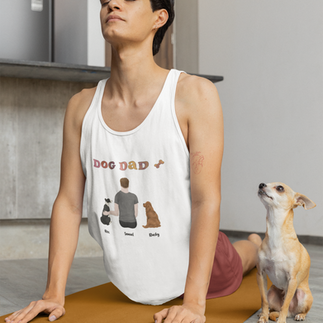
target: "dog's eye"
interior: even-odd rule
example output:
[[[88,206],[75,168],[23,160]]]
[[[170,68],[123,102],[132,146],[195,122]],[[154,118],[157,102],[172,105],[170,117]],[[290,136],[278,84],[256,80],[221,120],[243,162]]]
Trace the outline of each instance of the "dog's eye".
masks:
[[[277,186],[276,189],[278,192],[284,192],[284,187],[282,186]]]

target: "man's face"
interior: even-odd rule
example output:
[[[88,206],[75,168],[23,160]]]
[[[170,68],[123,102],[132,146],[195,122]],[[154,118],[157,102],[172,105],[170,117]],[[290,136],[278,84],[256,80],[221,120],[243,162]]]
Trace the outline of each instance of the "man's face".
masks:
[[[112,44],[121,44],[127,42],[139,42],[144,41],[147,39],[153,38],[154,34],[154,27],[157,17],[157,12],[152,12],[150,0],[101,0],[101,8],[100,17],[103,36],[106,40]]]

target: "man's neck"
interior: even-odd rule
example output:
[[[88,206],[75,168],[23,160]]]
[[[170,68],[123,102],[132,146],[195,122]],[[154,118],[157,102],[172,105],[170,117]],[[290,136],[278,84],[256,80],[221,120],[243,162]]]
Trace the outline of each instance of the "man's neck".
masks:
[[[115,96],[118,97],[125,102],[133,102],[138,98],[147,93],[147,89],[151,87],[160,78],[164,78],[165,70],[159,67],[155,62],[151,53],[146,50],[133,48],[127,49],[119,49],[118,51],[112,48],[111,76],[107,85],[111,96]]]
[[[130,191],[128,190],[130,189],[121,187],[121,191],[124,193],[128,193]]]

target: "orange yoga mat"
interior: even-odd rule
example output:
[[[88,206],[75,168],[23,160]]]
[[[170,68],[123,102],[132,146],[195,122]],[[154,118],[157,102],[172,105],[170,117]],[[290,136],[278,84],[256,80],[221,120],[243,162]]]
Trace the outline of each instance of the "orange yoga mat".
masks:
[[[174,305],[181,305],[182,299],[176,299],[165,304],[158,306],[142,305],[131,301],[125,296],[111,283],[102,285],[73,294],[66,297],[66,314],[56,322],[77,323],[122,323],[154,323],[153,314],[165,308]],[[256,280],[256,268],[244,277],[241,285],[238,290],[229,296],[207,300],[207,307],[206,314],[207,322],[236,323],[242,323],[258,310],[261,306],[260,294],[258,288]],[[48,316],[40,316],[31,321],[34,323],[48,322]],[[0,322],[4,321],[6,316],[0,317]]]

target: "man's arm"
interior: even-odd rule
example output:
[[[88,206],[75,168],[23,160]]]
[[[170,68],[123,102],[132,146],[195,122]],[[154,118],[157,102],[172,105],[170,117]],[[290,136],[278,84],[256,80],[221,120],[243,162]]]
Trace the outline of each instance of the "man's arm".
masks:
[[[221,105],[217,91],[214,85],[210,81],[203,80],[196,85],[196,89],[194,100],[196,107],[191,107],[190,115],[188,118],[188,123],[191,175],[192,217],[192,222],[190,240],[190,258],[183,305],[190,305],[205,309],[206,296],[209,284],[219,230],[220,214],[221,190],[221,167],[223,151],[223,118]]]
[[[190,152],[192,212],[192,219],[190,239],[190,256],[183,305],[164,310],[154,315],[158,323],[165,317],[165,323],[187,320],[187,322],[205,322],[205,311],[206,297],[212,268],[219,229],[221,190],[221,168],[223,149],[223,120],[221,104],[215,86],[207,80],[183,74],[178,85],[176,103],[176,111],[182,131]]]
[[[134,210],[136,219],[138,216],[138,203],[134,205]]]
[[[80,159],[80,142],[82,121],[94,93],[93,90],[86,90],[78,94],[71,99],[67,107],[64,124],[63,143],[63,147],[61,163],[61,179],[59,192],[54,204],[52,212],[50,231],[50,242],[48,268],[48,278],[46,290],[43,296],[42,300],[30,303],[26,308],[16,312],[8,318],[12,322],[27,323],[41,312],[49,314],[50,322],[65,314],[64,304],[65,300],[65,290],[67,277],[72,263],[78,240],[79,228],[82,215],[83,195],[85,180]]]
[[[114,212],[112,209],[109,213],[109,214],[117,216],[119,216],[119,206],[116,202],[114,205]]]

